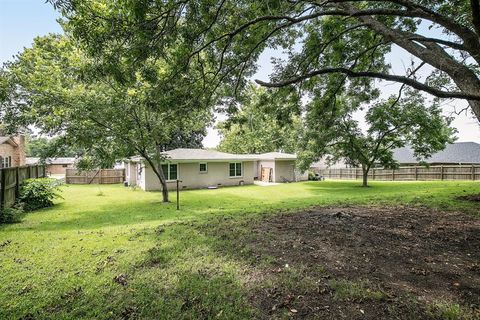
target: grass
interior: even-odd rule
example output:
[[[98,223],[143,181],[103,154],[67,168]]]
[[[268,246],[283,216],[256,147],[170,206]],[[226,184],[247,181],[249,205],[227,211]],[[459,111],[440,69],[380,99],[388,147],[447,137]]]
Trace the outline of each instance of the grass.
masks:
[[[431,314],[435,317],[439,318],[443,320],[471,320],[478,319],[479,314],[475,314],[469,310],[462,308],[459,304],[446,302],[436,302],[431,305],[429,309]]]
[[[0,319],[14,319],[24,317],[47,318],[125,318],[131,317],[200,319],[215,318],[238,319],[250,318],[256,314],[250,306],[247,295],[250,269],[250,262],[239,255],[225,255],[219,248],[218,239],[200,232],[194,225],[211,223],[217,219],[255,219],[264,215],[316,206],[355,204],[368,205],[421,205],[448,210],[459,210],[478,215],[476,204],[454,199],[459,195],[480,193],[480,182],[372,182],[370,188],[358,188],[358,182],[323,181],[286,184],[269,187],[250,186],[226,188],[215,190],[181,191],[181,211],[175,210],[176,203],[161,204],[161,194],[134,190],[117,185],[102,186],[101,191],[95,186],[64,186],[63,197],[54,207],[28,214],[22,223],[0,226]]]
[[[375,300],[379,301],[386,298],[386,294],[381,291],[381,290],[373,288],[373,284],[366,280],[352,281],[344,279],[339,280],[330,280],[330,287],[334,290],[335,298],[342,300],[354,300],[358,301],[369,300]]]

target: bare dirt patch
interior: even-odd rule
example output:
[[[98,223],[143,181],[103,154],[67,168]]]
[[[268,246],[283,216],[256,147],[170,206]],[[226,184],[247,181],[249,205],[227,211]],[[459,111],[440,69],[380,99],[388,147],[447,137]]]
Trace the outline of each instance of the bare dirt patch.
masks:
[[[272,216],[255,223],[246,224],[242,235],[235,234],[237,229],[224,226],[215,231],[219,237],[233,239],[238,250],[247,251],[255,258],[252,268],[256,274],[252,279],[252,303],[258,311],[258,318],[274,318],[286,316],[301,318],[346,319],[404,319],[447,318],[450,313],[467,318],[474,318],[480,315],[480,220],[458,212],[442,212],[421,208],[383,208],[345,207],[341,208],[323,208],[304,212]],[[261,263],[262,259],[269,263]]]
[[[463,200],[475,202],[480,202],[480,194],[471,194],[473,195],[469,195],[461,196],[457,197],[458,200]]]

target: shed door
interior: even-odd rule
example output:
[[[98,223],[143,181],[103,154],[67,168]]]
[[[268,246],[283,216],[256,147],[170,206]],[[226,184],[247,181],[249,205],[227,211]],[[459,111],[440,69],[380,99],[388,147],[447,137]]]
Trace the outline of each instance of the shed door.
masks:
[[[271,182],[272,172],[272,168],[266,167],[262,167],[261,174],[261,181],[267,182]]]

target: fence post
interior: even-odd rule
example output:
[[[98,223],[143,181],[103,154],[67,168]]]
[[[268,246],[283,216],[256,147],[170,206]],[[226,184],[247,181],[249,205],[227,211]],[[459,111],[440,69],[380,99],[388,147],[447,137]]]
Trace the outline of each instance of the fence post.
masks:
[[[395,170],[396,169],[392,168],[392,181],[395,181]]]
[[[0,208],[4,208],[6,200],[5,198],[6,190],[6,178],[5,169],[2,169],[1,172],[0,186],[1,190],[0,207]]]
[[[180,209],[179,204],[179,181],[177,178],[176,183],[176,199],[177,197],[176,201],[177,199],[176,204],[176,209],[178,210]]]
[[[471,172],[471,179],[472,181],[475,180],[475,168],[473,164],[472,163]]]
[[[442,164],[441,166],[441,179],[443,182],[444,178],[444,168]]]
[[[418,181],[418,168],[419,167],[415,166],[415,181]]]
[[[16,167],[15,172],[16,170],[16,181],[15,190],[15,194],[16,200],[19,196],[19,190],[20,186],[19,177],[19,167]]]

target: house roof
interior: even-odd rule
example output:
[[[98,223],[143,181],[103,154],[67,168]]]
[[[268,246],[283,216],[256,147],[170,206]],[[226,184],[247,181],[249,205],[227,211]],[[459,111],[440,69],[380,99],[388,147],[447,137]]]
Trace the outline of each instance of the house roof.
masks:
[[[297,158],[296,154],[292,154],[277,152],[268,152],[270,153],[256,154],[250,155],[256,159],[261,160],[296,160]]]
[[[12,145],[14,146],[18,146],[18,144],[9,136],[0,136],[0,144],[6,143],[7,142]]]
[[[73,164],[76,160],[76,158],[72,157],[59,157],[57,158],[49,158],[45,159],[45,163],[50,164]],[[27,157],[26,160],[27,164],[35,164],[39,162],[40,160],[40,158],[36,157]]]
[[[434,163],[469,163],[480,163],[480,144],[473,142],[458,142],[460,143],[448,144],[445,149],[432,155],[430,158],[422,159],[423,161],[431,164]],[[409,146],[393,150],[393,156],[395,160],[401,164],[404,163],[416,163],[420,162],[414,157],[413,151]]]
[[[244,161],[267,160],[282,160],[289,159],[293,160],[297,159],[296,155],[276,152],[260,154],[236,154],[226,153],[214,150],[202,149],[196,149],[180,148],[165,152],[165,155],[170,159],[176,161],[223,161],[221,160],[230,161]],[[129,159],[132,161],[142,161],[142,157],[137,156]]]

